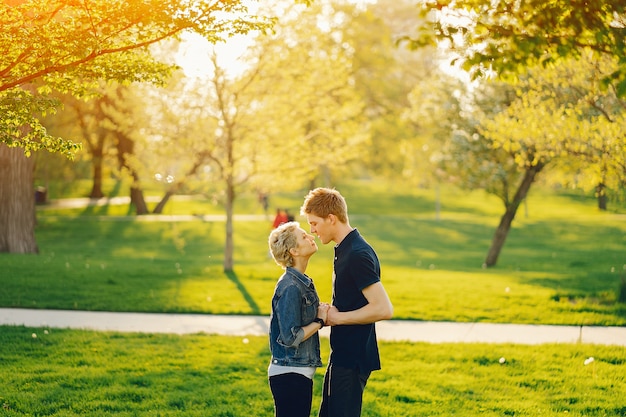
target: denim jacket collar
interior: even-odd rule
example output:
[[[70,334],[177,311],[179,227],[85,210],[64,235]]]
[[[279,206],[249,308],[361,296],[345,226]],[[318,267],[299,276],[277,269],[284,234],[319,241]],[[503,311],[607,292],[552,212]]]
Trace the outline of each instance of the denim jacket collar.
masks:
[[[310,287],[312,283],[312,281],[307,275],[302,273],[296,269],[292,267],[286,267],[286,272],[292,275],[302,282],[305,286]]]

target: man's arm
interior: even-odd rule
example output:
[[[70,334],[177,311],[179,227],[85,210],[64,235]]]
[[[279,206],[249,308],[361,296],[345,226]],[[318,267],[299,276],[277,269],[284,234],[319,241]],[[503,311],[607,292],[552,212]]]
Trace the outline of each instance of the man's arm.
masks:
[[[357,310],[342,312],[338,311],[335,306],[331,306],[328,312],[326,324],[331,326],[338,325],[365,324],[373,323],[382,320],[390,319],[393,314],[393,306],[381,282],[377,282],[363,289],[363,294],[369,303]]]

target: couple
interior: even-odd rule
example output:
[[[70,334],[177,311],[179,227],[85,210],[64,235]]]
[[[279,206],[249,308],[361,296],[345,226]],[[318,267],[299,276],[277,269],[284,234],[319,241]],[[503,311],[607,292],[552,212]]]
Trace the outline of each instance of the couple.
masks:
[[[361,412],[362,395],[371,371],[381,369],[374,322],[391,318],[393,307],[380,280],[380,264],[373,249],[349,223],[345,199],[337,190],[319,187],[309,192],[300,211],[306,218],[312,234],[317,235],[323,244],[335,241],[332,305],[321,303],[312,280],[305,273],[309,258],[318,250],[314,236],[301,229],[297,222],[286,223],[271,232],[269,239],[270,250],[274,259],[285,271],[277,282],[272,301],[269,336],[270,348],[272,356],[268,370],[269,380],[277,417],[308,417],[311,409],[313,380],[316,368],[322,366],[318,331],[326,325],[331,326],[330,341],[331,353],[324,380],[322,399],[319,412],[319,417],[359,417]]]

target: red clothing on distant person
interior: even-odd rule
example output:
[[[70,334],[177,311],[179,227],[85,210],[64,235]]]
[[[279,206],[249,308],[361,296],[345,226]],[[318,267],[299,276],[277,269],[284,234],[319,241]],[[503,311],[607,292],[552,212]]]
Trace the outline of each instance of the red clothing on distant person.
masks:
[[[287,212],[283,210],[279,209],[278,210],[276,216],[273,223],[273,228],[280,226],[280,225],[289,221]]]

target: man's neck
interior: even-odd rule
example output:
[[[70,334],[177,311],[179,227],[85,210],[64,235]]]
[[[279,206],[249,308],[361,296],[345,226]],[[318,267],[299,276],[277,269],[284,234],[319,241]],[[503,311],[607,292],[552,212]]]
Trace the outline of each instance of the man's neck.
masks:
[[[341,243],[345,238],[348,234],[354,230],[349,224],[350,223],[340,223],[338,227],[334,239],[333,239],[337,245]]]

